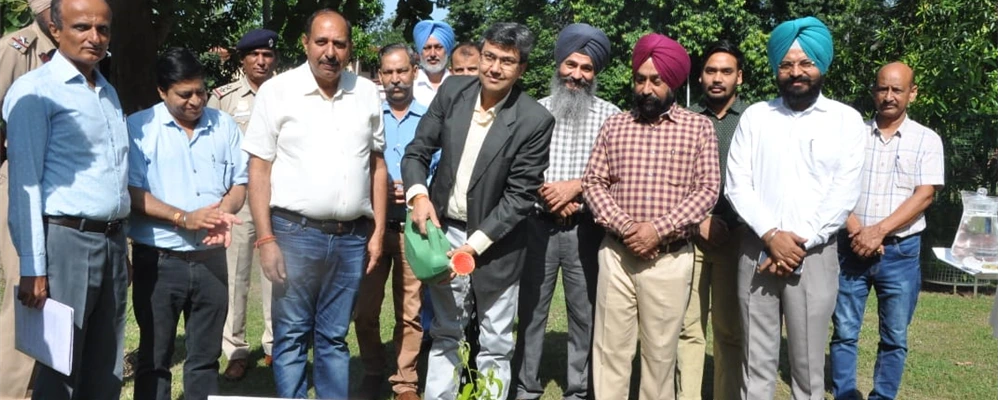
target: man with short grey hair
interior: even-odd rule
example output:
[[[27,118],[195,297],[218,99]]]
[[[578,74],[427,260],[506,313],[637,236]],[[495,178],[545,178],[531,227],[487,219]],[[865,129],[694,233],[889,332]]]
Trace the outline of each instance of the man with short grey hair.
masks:
[[[365,368],[365,376],[362,382],[360,399],[378,399],[378,389],[383,381],[386,361],[380,334],[380,317],[387,279],[392,273],[392,292],[395,314],[395,327],[393,337],[396,353],[396,370],[389,379],[397,400],[419,400],[416,393],[418,385],[417,361],[423,335],[420,317],[422,283],[416,277],[404,256],[404,241],[403,228],[406,217],[406,207],[400,166],[406,147],[413,139],[417,126],[427,109],[413,98],[413,83],[417,73],[418,55],[409,46],[399,43],[385,46],[379,52],[380,65],[378,73],[385,91],[386,100],[382,105],[382,116],[386,142],[385,159],[390,180],[386,230],[383,240],[383,253],[376,266],[363,277],[355,310],[355,329],[362,361]]]
[[[514,23],[497,23],[486,30],[481,51],[481,74],[477,77],[451,77],[441,87],[417,129],[416,136],[407,148],[402,165],[407,202],[414,207],[410,217],[423,234],[429,222],[445,231],[453,249],[448,256],[463,252],[475,257],[477,268],[470,276],[447,276],[439,282],[429,282],[435,317],[431,333],[434,340],[428,360],[428,377],[424,397],[431,399],[454,399],[457,395],[458,349],[474,300],[479,319],[481,351],[476,355],[476,365],[481,373],[494,375],[496,381],[481,389],[490,391],[494,398],[506,398],[511,376],[510,362],[514,348],[513,331],[520,277],[527,246],[523,222],[532,209],[548,163],[548,147],[554,123],[550,113],[515,85],[526,69],[528,55],[535,39],[526,26]],[[441,159],[428,189],[426,181],[431,174],[431,160],[440,149]]]
[[[272,315],[274,338],[272,366],[278,398],[306,398],[309,388],[307,373],[309,347],[314,348],[313,383],[317,398],[348,398],[350,354],[346,340],[357,295],[365,271],[373,269],[380,256],[384,229],[388,179],[383,158],[384,142],[379,94],[374,83],[345,70],[353,48],[350,22],[338,12],[324,8],[309,16],[301,41],[308,62],[264,82],[259,91],[242,146],[249,155],[249,203],[258,237],[255,244],[259,251],[262,271],[273,284]]]
[[[33,359],[15,349],[14,344],[14,289],[19,280],[19,260],[13,244],[7,222],[8,196],[8,164],[4,162],[0,170],[0,268],[4,281],[4,296],[0,300],[0,361],[0,398],[24,399],[29,392],[34,363]],[[0,60],[4,60],[0,68],[0,107],[7,91],[16,79],[30,71],[38,68],[50,59],[56,45],[49,32],[50,16],[50,0],[32,0],[28,2],[35,19],[29,25],[0,38]],[[5,143],[4,149],[0,149],[0,159],[5,160]],[[6,134],[0,134],[0,143],[6,139]],[[5,129],[0,122],[0,133]]]

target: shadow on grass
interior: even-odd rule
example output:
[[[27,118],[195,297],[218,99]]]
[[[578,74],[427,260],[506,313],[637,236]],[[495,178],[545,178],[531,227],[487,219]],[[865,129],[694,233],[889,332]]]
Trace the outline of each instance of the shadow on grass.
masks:
[[[789,388],[790,391],[794,387],[792,383],[791,372],[791,367],[789,363],[788,341],[786,336],[783,335],[781,339],[779,357],[778,378],[782,380]],[[830,356],[828,350],[828,343],[826,344],[827,350],[824,359],[824,365],[823,369],[824,377],[824,393],[832,393],[832,386],[831,363]],[[856,398],[865,398],[859,391]]]
[[[124,353],[123,374],[123,382],[135,381],[135,374],[138,363],[138,348],[134,349],[125,349]],[[170,364],[170,368],[183,364],[186,354],[186,344],[185,346],[186,335],[182,333],[175,336],[174,343],[174,350]],[[172,379],[180,379],[183,377],[173,375]]]

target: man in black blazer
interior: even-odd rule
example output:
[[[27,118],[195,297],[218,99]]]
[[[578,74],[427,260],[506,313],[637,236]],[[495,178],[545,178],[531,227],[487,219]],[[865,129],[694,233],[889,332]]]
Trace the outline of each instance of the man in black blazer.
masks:
[[[514,344],[513,331],[520,277],[527,246],[521,223],[532,209],[548,163],[548,148],[555,120],[549,112],[515,85],[527,67],[527,58],[533,43],[533,35],[523,24],[499,23],[488,28],[481,42],[479,77],[451,77],[443,83],[418,127],[415,138],[407,147],[401,167],[408,201],[413,208],[411,218],[421,232],[426,232],[427,221],[445,230],[453,249],[448,255],[464,252],[475,256],[477,268],[471,277],[450,275],[440,282],[428,282],[436,318],[431,331],[434,342],[430,352],[424,398],[453,399],[457,394],[456,374],[458,365],[457,349],[473,305],[479,316],[481,350],[475,359],[480,372],[487,374],[491,371],[501,384],[489,386],[495,398],[506,398],[510,382]],[[440,149],[441,157],[429,189],[425,185],[432,155]]]

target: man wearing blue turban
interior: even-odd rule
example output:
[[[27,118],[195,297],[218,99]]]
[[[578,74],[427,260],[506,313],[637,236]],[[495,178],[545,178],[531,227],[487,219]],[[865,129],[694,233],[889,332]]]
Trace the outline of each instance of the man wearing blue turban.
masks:
[[[835,236],[856,204],[861,192],[861,171],[865,158],[866,128],[859,113],[847,105],[825,98],[821,93],[823,79],[833,59],[833,44],[829,30],[817,18],[807,17],[780,24],[772,33],[767,46],[769,60],[776,75],[780,97],[750,106],[742,115],[733,138],[727,162],[725,194],[738,214],[751,228],[741,239],[741,255],[737,276],[744,349],[742,399],[770,399],[774,397],[782,321],[786,323],[792,399],[822,399],[824,395],[825,343],[838,292],[839,268]]]
[[[451,27],[446,23],[441,21],[425,20],[415,24],[413,35],[416,49],[420,54],[420,70],[414,84],[414,97],[420,103],[426,106],[433,100],[439,86],[449,74],[447,70],[448,56],[453,50],[455,43],[455,36]]]

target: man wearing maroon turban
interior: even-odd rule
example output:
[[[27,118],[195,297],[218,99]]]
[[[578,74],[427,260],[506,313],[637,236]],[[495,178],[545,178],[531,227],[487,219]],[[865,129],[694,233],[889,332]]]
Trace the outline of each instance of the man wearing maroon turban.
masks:
[[[631,112],[613,115],[602,126],[583,177],[584,196],[597,222],[607,231],[598,251],[599,271],[597,285],[592,356],[594,397],[598,399],[627,398],[637,337],[641,342],[641,399],[673,399],[677,344],[690,291],[694,261],[694,248],[687,239],[716,204],[720,185],[719,157],[713,124],[705,117],[674,104],[674,92],[685,81],[690,69],[690,59],[684,48],[672,39],[658,34],[649,34],[640,39],[633,50],[634,105]]]

